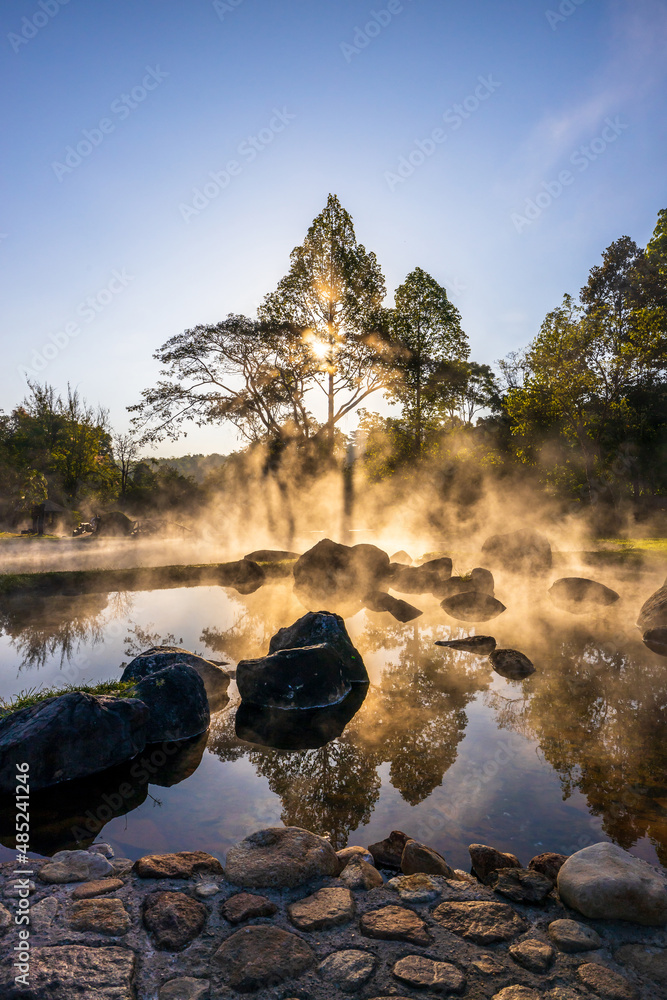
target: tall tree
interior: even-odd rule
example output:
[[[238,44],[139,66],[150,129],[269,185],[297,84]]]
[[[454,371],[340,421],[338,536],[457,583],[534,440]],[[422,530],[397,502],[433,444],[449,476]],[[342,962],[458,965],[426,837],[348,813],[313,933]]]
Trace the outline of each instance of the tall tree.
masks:
[[[468,358],[469,350],[467,338],[460,325],[461,320],[459,312],[449,300],[445,288],[419,266],[411,272],[395,292],[395,308],[391,311],[389,320],[392,342],[395,352],[395,373],[389,392],[390,397],[401,403],[404,419],[412,428],[415,454],[422,453],[425,441],[425,431],[434,415],[446,406],[448,395],[458,395],[466,376],[460,366]]]
[[[305,344],[309,347],[312,359],[310,378],[325,393],[327,404],[326,432],[329,444],[333,445],[335,425],[369,395],[384,385],[384,370],[381,362],[383,341],[380,331],[381,304],[386,292],[383,276],[374,254],[357,242],[351,217],[342,207],[337,197],[330,194],[325,208],[314,220],[303,243],[292,251],[290,269],[273,293],[267,295],[259,311],[260,319],[273,326],[289,326],[300,330]]]

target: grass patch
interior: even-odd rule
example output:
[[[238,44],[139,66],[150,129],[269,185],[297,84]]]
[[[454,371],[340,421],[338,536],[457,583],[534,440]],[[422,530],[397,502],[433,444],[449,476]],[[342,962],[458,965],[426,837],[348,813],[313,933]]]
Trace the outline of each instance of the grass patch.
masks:
[[[662,553],[667,555],[667,538],[632,538],[628,539],[600,539],[601,544],[616,546],[620,551],[634,550],[654,552]]]
[[[69,684],[62,687],[38,688],[25,689],[13,698],[8,700],[0,698],[0,718],[25,708],[31,707],[47,699],[73,692],[81,692],[93,695],[110,695],[120,697],[132,697],[135,686],[133,682],[122,682],[118,680],[107,680],[94,685],[84,685]]]

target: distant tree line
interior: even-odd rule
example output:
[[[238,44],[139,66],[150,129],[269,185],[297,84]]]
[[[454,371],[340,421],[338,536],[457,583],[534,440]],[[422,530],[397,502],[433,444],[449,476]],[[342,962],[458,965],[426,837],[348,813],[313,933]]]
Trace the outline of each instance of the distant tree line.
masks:
[[[352,219],[332,194],[302,241],[291,253],[289,272],[264,299],[255,318],[232,314],[218,323],[196,326],[169,339],[154,355],[163,367],[159,378],[133,407],[132,433],[113,434],[106,410],[93,408],[72,389],[62,399],[51,386],[30,384],[28,397],[8,415],[0,414],[0,469],[4,485],[1,514],[21,514],[47,495],[69,506],[116,506],[138,514],[155,510],[199,510],[215,491],[239,480],[248,456],[264,454],[264,474],[278,470],[289,452],[291,469],[311,473],[340,464],[351,437],[371,481],[410,474],[416,462],[441,467],[445,483],[452,469],[467,467],[503,473],[520,471],[553,495],[586,503],[603,498],[634,500],[667,493],[667,210],[660,211],[652,239],[644,249],[625,236],[610,244],[576,300],[569,295],[546,317],[538,334],[526,349],[499,361],[497,371],[472,359],[459,312],[436,279],[416,266],[394,292],[394,305],[386,305],[386,284],[376,257],[357,241]],[[140,457],[145,445],[178,437],[191,420],[200,425],[227,422],[234,426],[247,447],[233,456],[191,457],[170,462]],[[358,428],[347,440],[340,424],[356,412]],[[384,416],[370,405],[381,397],[390,405]]]

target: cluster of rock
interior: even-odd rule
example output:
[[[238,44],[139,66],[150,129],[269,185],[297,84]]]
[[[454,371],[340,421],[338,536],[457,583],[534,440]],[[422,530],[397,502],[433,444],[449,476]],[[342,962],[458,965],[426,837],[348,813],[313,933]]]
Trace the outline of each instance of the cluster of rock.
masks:
[[[519,680],[527,677],[536,671],[531,660],[523,652],[509,648],[497,648],[495,637],[483,635],[475,635],[453,640],[436,640],[435,645],[467,652],[481,656],[487,656],[491,667],[499,674],[511,680]]]
[[[225,864],[202,851],[147,856],[135,862],[115,858],[107,845],[58,854],[46,862],[35,862],[31,894],[31,971],[28,989],[14,981],[11,911],[17,897],[10,865],[0,867],[0,930],[4,947],[0,966],[0,994],[4,1000],[72,1000],[217,1000],[252,994],[271,1000],[306,997],[317,1000],[352,994],[375,1000],[402,1000],[420,995],[461,995],[498,1000],[576,1000],[585,996],[609,1000],[659,1000],[667,986],[667,887],[663,874],[611,844],[597,844],[573,855],[541,854],[523,868],[516,857],[484,845],[470,845],[472,875],[452,869],[441,855],[398,831],[368,848],[351,846],[336,853],[328,840],[296,827],[261,830],[229,849]]]
[[[52,697],[0,718],[0,792],[11,794],[15,784],[16,767],[20,763],[29,762],[31,789],[36,791],[103,771],[136,757],[148,744],[188,740],[206,731],[210,723],[211,707],[218,709],[225,700],[231,677],[222,667],[182,649],[171,647],[153,647],[134,659],[124,670],[121,681],[133,684],[130,696],[93,695],[78,691]]]

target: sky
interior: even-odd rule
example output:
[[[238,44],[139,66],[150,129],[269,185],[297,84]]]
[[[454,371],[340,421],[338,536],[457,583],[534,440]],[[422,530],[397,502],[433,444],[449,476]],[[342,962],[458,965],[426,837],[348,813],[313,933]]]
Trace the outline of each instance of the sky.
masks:
[[[353,217],[357,239],[378,256],[390,294],[417,265],[441,282],[461,313],[473,360],[490,364],[528,343],[566,291],[576,295],[607,245],[624,234],[645,245],[667,200],[667,4],[662,0],[468,0],[360,0],[283,0],[18,0],[0,5],[0,62],[4,123],[1,133],[0,255],[2,363],[0,367],[0,409],[8,412],[26,395],[28,377],[65,391],[69,381],[89,402],[107,407],[115,430],[127,430],[130,406],[159,378],[158,346],[189,327],[219,321],[231,312],[251,315],[289,268],[289,254],[333,192]],[[230,426],[191,427],[186,437],[159,445],[155,455],[227,452],[239,444]]]

